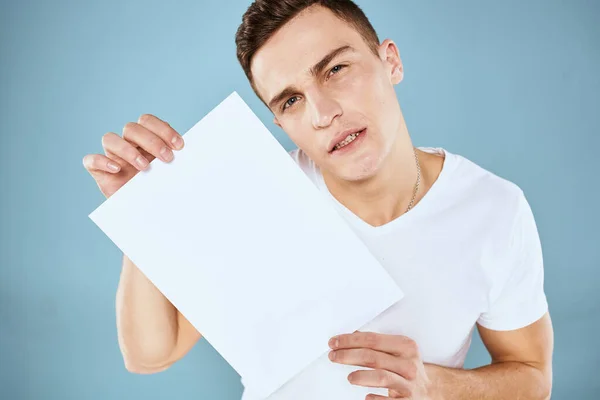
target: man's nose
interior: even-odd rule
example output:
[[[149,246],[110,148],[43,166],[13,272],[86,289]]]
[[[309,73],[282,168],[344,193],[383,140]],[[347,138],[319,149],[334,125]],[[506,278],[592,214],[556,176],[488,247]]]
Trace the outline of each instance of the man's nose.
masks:
[[[342,109],[340,104],[334,99],[328,96],[321,94],[312,94],[308,100],[310,104],[312,124],[315,129],[320,129],[325,128],[331,125],[334,119],[342,114]]]

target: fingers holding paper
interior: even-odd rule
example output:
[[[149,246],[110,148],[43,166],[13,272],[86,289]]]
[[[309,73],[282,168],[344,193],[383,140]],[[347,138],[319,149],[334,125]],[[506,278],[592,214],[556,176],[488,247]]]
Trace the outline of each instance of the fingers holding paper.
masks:
[[[122,139],[112,135],[106,143],[105,149],[129,162],[140,169],[145,169],[154,158],[158,158],[165,162],[170,162],[173,158],[173,152],[169,145],[167,145],[161,137],[139,124],[131,122],[126,124],[123,130]],[[150,157],[144,157],[139,151],[138,148],[144,150],[152,156]]]
[[[349,382],[354,385],[389,389],[389,398],[422,399],[427,399],[430,383],[416,343],[408,337],[397,335],[387,335],[370,332],[355,332],[351,334],[338,335],[330,340],[329,345],[332,350],[329,354],[330,361],[337,363],[365,367],[371,369],[354,371],[348,377]],[[370,395],[366,398],[381,399],[386,397]]]
[[[97,154],[89,154],[84,157],[83,162],[84,166],[96,181],[103,194],[109,197],[140,171],[145,170],[154,159],[158,158],[165,162],[171,162],[174,157],[173,151],[182,149],[184,145],[183,137],[178,133],[166,122],[150,114],[144,114],[136,122],[129,122],[124,126],[122,137],[115,133],[109,132],[102,136],[102,144],[105,155]]]
[[[181,150],[184,144],[183,139],[168,123],[151,114],[144,114],[138,118],[138,124],[162,140],[170,148],[174,150]]]

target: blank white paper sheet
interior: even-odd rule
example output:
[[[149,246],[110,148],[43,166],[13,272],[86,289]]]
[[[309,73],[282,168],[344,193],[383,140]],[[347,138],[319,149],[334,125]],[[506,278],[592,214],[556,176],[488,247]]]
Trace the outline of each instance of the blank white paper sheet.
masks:
[[[185,146],[169,164],[156,159],[147,170],[139,173],[89,215],[92,220],[182,313],[233,368],[257,397],[266,398],[307,367],[328,352],[328,340],[332,335],[356,331],[403,297],[401,290],[328,201],[238,95],[234,92],[184,134]]]

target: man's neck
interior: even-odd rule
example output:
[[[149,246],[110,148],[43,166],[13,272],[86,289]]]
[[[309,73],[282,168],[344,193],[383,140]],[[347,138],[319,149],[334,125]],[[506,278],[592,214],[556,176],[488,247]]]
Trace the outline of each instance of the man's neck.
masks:
[[[409,204],[412,199],[417,178],[417,167],[413,145],[408,134],[398,137],[390,153],[376,175],[365,181],[355,182],[341,181],[330,176],[325,171],[323,175],[326,185],[333,196],[343,205],[368,224],[374,226],[381,226],[395,219],[405,213]],[[443,161],[439,156],[429,155],[417,149],[421,168],[421,182],[413,206],[417,204],[433,183],[439,174]]]

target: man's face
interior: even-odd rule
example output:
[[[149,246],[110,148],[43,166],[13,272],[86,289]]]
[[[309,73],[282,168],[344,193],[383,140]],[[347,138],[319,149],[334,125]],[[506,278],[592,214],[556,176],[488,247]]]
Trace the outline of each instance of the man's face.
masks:
[[[368,178],[376,174],[395,142],[402,118],[399,106],[393,86],[402,80],[402,67],[398,52],[393,42],[387,40],[380,44],[377,57],[353,26],[339,19],[327,9],[319,6],[312,6],[285,25],[256,52],[251,65],[255,85],[259,94],[274,114],[276,123],[289,135],[290,139],[310,157],[324,172],[345,180],[354,181]]]

